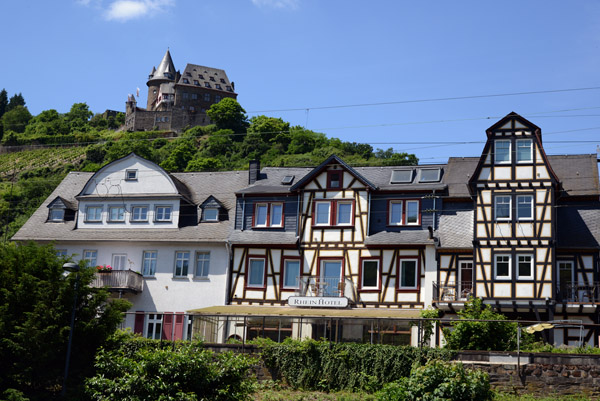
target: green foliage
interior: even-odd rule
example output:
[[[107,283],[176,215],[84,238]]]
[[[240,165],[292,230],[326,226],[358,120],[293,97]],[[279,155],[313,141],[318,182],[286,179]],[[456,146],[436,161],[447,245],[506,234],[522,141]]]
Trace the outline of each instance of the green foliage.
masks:
[[[29,121],[32,117],[30,113],[26,107],[21,105],[11,108],[9,107],[2,117],[2,122],[3,126],[6,131],[10,130],[15,132],[20,133],[24,132]]]
[[[436,320],[420,320],[421,333],[420,336],[421,338],[419,346],[428,346],[432,335],[433,335],[436,323]],[[440,314],[440,310],[431,307],[421,310],[420,317],[424,319],[435,319],[439,318]],[[411,326],[417,326],[420,324],[417,322],[411,322]]]
[[[239,103],[233,98],[226,97],[218,103],[211,105],[207,111],[207,115],[215,124],[218,129],[230,129],[236,133],[236,134],[245,133],[248,126],[248,120],[245,111]]]
[[[96,375],[86,381],[86,392],[92,400],[216,400],[247,400],[253,389],[252,383],[248,377],[248,371],[255,361],[245,355],[228,352],[217,354],[205,349],[201,342],[182,342],[175,344],[133,337],[129,334],[120,333],[107,348],[100,350],[95,358]]]
[[[0,361],[0,388],[11,388],[20,391],[33,400],[51,398],[52,394],[59,391],[64,367],[64,359],[69,331],[71,311],[75,294],[76,274],[63,276],[63,260],[56,257],[55,251],[51,245],[19,244],[10,243],[0,246]],[[123,300],[107,301],[107,292],[88,287],[94,276],[94,269],[84,267],[79,274],[79,289],[76,300],[76,316],[70,376],[76,382],[91,371],[94,355],[97,349],[116,328],[123,318],[123,313],[131,305]]]
[[[6,108],[6,112],[13,110],[18,107],[24,107],[26,103],[25,102],[24,98],[21,93],[19,93],[14,95],[10,98]]]
[[[517,347],[517,323],[513,322],[503,322],[507,318],[502,314],[493,311],[490,305],[484,305],[482,299],[478,298],[471,298],[465,304],[465,309],[458,312],[459,320],[451,323],[453,329],[446,328],[443,330],[446,341],[447,347],[454,350],[485,350],[504,351],[515,350]],[[489,321],[472,321],[474,320],[491,320]]]
[[[0,119],[6,111],[8,104],[8,96],[7,91],[3,88],[1,92],[0,90]]]
[[[160,164],[165,170],[170,171],[184,171],[189,163],[192,159],[196,150],[193,143],[188,140],[181,140],[176,146],[169,154],[167,158]]]
[[[437,360],[433,360],[422,366],[416,365],[411,371],[409,376],[402,379],[397,382],[386,384],[382,390],[377,393],[377,401],[484,401],[491,400],[493,395],[487,373],[479,370],[466,370],[461,363],[450,363]]]
[[[553,353],[570,354],[600,354],[600,348],[594,347],[587,344],[579,347],[563,345],[556,347],[551,344],[546,343],[542,342],[533,342],[522,345],[521,350],[528,352]]]
[[[312,340],[295,340],[287,339],[282,343],[275,343],[265,339],[259,342],[265,364],[294,388],[329,391],[341,390],[358,391],[356,390],[375,391],[381,384],[392,382],[409,375],[412,364],[416,361],[425,362],[435,358],[448,359],[452,356],[448,350],[431,348],[420,349],[415,347],[348,343],[319,342]]]

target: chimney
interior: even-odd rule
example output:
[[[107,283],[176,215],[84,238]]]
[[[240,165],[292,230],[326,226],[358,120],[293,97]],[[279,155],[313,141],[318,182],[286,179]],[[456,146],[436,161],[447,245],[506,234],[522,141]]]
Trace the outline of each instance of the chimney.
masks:
[[[260,161],[258,160],[251,160],[249,163],[249,172],[248,183],[250,184],[254,184],[258,179],[259,181],[260,167]]]

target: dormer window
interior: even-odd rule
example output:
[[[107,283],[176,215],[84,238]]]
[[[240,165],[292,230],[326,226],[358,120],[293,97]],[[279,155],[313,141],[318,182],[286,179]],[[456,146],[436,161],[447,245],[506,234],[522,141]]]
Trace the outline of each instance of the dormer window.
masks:
[[[64,219],[65,209],[61,208],[51,208],[49,211],[49,221],[64,221]]]
[[[183,83],[188,84],[189,84],[189,80],[187,78],[183,78]]]
[[[277,202],[278,203],[270,202],[265,203],[257,203],[255,206],[255,212],[253,218],[253,226],[258,228],[273,227],[283,227],[283,203]]]
[[[102,215],[103,207],[101,206],[88,206],[86,209],[86,216],[85,221],[88,222],[101,222],[102,220]]]
[[[129,181],[133,181],[138,179],[137,174],[138,170],[134,169],[130,169],[125,171],[125,180]]]
[[[341,188],[342,178],[342,171],[328,171],[327,184],[327,188],[330,189],[337,189]]]
[[[496,140],[494,144],[495,150],[494,158],[495,162],[501,164],[506,163],[510,163],[511,159],[511,140]]]
[[[172,210],[172,206],[156,206],[155,209],[155,221],[158,222],[166,222],[171,221]]]
[[[219,212],[218,208],[205,208],[203,211],[203,221],[214,222],[218,221],[219,213]]]
[[[125,208],[122,206],[113,206],[109,208],[109,221],[112,222],[124,222],[125,220]]]

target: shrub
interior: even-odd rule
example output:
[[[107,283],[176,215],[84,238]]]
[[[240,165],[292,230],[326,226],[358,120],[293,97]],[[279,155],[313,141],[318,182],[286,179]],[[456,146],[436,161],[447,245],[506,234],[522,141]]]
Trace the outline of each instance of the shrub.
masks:
[[[253,389],[253,385],[248,376],[248,371],[254,362],[253,358],[228,352],[217,354],[205,349],[201,342],[186,342],[172,343],[136,338],[121,333],[117,336],[112,345],[99,351],[96,357],[96,375],[86,380],[86,392],[91,399],[96,400],[118,399],[139,400],[244,400],[248,399]],[[115,345],[121,341],[120,347]]]
[[[263,359],[268,368],[294,388],[329,391],[346,390],[352,391],[359,390],[373,392],[380,384],[392,382],[409,375],[412,364],[416,361],[424,363],[429,360],[439,358],[448,360],[451,356],[449,350],[429,348],[420,349],[415,347],[371,344],[341,343],[320,342],[312,340],[295,340],[287,339],[282,343],[277,343],[267,340],[260,340]]]
[[[491,400],[493,394],[491,390],[487,373],[476,370],[466,370],[461,363],[455,364],[437,360],[433,360],[422,366],[416,365],[411,371],[410,376],[397,382],[387,384],[377,395],[377,401],[414,401],[418,400],[429,401],[482,401]]]

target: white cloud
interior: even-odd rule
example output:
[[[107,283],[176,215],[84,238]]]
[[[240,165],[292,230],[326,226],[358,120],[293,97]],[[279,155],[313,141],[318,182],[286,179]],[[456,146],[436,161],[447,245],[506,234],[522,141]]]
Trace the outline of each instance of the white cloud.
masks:
[[[157,12],[163,11],[174,4],[174,0],[115,0],[109,5],[105,15],[106,19],[111,20],[115,20],[123,22],[133,19],[139,18],[150,15]]]
[[[299,0],[252,0],[253,4],[258,7],[265,7],[283,9],[298,9]]]

